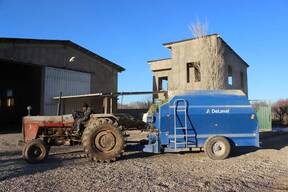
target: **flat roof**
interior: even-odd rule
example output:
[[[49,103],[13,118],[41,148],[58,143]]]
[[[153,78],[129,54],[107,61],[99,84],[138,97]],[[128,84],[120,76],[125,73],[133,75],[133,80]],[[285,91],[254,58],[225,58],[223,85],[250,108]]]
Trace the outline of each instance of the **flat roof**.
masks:
[[[148,63],[161,61],[168,60],[172,59],[170,58],[165,58],[161,59],[158,59],[147,61]]]
[[[249,67],[248,63],[245,63],[247,62],[231,48],[224,40],[219,34],[215,33],[216,34],[212,34],[201,37],[193,38],[191,38],[175,41],[161,44],[167,48],[172,48],[170,47],[174,44],[185,42],[188,41],[195,40],[205,37],[217,36],[217,37],[221,39],[221,40],[226,46],[227,47],[241,60],[242,60],[247,67]]]
[[[195,38],[191,38],[175,41],[174,41],[161,44],[166,47],[170,47],[168,46],[170,45],[183,42],[188,41],[194,40],[202,38],[202,37],[193,37]],[[203,36],[204,37],[217,36],[221,37],[218,35],[220,34],[214,33],[216,34],[212,34]]]
[[[8,42],[17,43],[38,43],[59,44],[66,45],[79,50],[80,51],[85,53],[90,56],[95,58],[101,60],[111,66],[115,68],[120,72],[124,71],[126,69],[119,65],[97,54],[77,44],[72,41],[68,40],[61,40],[43,39],[39,39],[21,38],[0,38],[0,43],[3,42],[5,42],[10,43]]]

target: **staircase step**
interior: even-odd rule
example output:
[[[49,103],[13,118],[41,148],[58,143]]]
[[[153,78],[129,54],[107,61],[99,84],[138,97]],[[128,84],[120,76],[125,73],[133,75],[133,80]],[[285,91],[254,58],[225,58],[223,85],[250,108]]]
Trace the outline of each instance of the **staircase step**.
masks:
[[[184,144],[182,143],[186,144],[186,141],[182,142],[184,141],[178,142],[176,141],[177,144],[181,144],[179,143]],[[188,145],[190,143],[196,143],[196,141],[187,141]],[[175,143],[175,140],[171,140],[170,143]]]
[[[186,112],[188,110],[184,109],[186,110],[178,110],[175,112]]]
[[[176,134],[176,136],[172,135],[169,136],[170,139],[175,139],[175,136],[177,138],[181,138],[185,137],[189,138],[192,137],[196,137],[196,135],[184,135]]]
[[[184,143],[182,142],[186,143],[186,141],[176,141],[176,143]],[[196,141],[187,141],[187,143],[196,143]],[[175,143],[175,140],[170,140],[170,143]]]

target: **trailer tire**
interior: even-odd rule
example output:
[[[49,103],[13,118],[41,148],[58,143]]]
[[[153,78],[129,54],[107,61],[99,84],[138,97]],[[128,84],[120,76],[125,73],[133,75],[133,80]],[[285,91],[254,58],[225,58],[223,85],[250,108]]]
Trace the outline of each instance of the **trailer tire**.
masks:
[[[210,159],[217,160],[221,160],[225,159],[229,156],[231,149],[231,145],[229,141],[224,137],[220,136],[216,136],[216,137],[209,138],[205,143],[204,148],[204,150],[206,154]]]
[[[102,118],[97,120],[97,122],[92,123],[84,130],[82,138],[82,144],[85,152],[88,156],[90,160],[94,161],[103,162],[109,162],[114,161],[121,156],[124,151],[124,138],[120,129],[104,119],[103,120]]]
[[[50,146],[47,145],[43,140],[39,139],[35,139],[28,141],[26,145],[24,147],[22,152],[23,158],[23,159],[29,163],[33,163],[31,164],[38,163],[44,161],[47,157],[49,152]]]

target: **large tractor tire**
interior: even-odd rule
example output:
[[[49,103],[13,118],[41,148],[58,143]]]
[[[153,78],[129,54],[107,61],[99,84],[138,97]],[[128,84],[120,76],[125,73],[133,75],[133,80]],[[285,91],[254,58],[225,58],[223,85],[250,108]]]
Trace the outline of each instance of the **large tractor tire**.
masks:
[[[27,142],[27,143],[24,147],[22,153],[24,161],[25,160],[29,163],[38,163],[44,161],[47,157],[49,152],[50,146],[47,145],[43,140],[39,139],[34,139],[32,140]]]
[[[206,154],[210,159],[217,160],[221,160],[226,159],[229,155],[231,151],[231,145],[229,141],[224,137],[218,136],[214,136],[216,137],[209,138],[206,142],[204,148],[204,150]]]
[[[82,140],[82,144],[85,152],[88,156],[90,160],[101,162],[110,162],[114,161],[121,156],[124,151],[124,138],[120,129],[105,118],[100,118],[89,123],[85,129],[83,133]]]

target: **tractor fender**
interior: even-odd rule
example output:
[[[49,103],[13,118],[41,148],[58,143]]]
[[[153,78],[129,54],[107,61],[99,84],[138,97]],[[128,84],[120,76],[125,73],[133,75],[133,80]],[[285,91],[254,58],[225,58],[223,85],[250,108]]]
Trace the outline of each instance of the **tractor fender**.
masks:
[[[90,117],[90,119],[95,119],[104,118],[108,118],[113,120],[117,122],[119,121],[119,118],[112,114],[91,114]]]

